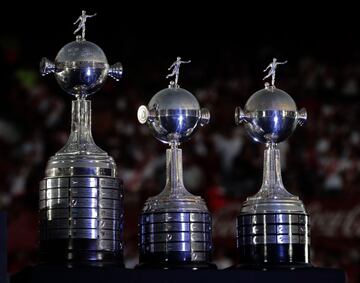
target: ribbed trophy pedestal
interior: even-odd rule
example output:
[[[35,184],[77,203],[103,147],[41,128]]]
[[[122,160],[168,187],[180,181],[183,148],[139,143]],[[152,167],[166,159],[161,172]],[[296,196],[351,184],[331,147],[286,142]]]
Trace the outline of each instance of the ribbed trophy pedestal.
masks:
[[[278,149],[274,148],[266,148],[264,156],[264,169],[263,184],[260,190],[255,196],[248,198],[242,207],[240,214],[237,219],[237,245],[240,267],[251,268],[298,268],[311,266],[309,257],[310,249],[310,227],[309,218],[302,203],[297,197],[290,194],[283,188],[280,170],[280,153]]]
[[[243,267],[306,267],[310,265],[309,260],[309,224],[308,215],[304,214],[290,213],[278,213],[248,214],[243,213],[237,217],[237,244],[239,261]]]
[[[64,262],[76,264],[81,262],[85,264],[108,264],[112,263],[118,264],[123,262],[122,253],[122,190],[118,179],[101,176],[96,177],[75,176],[69,177],[48,178],[42,181],[40,187],[40,214],[41,236],[40,250],[42,262]]]
[[[211,221],[211,217],[204,202],[200,197],[192,195],[184,189],[182,182],[182,174],[181,149],[167,149],[167,182],[164,191],[159,195],[147,200],[140,218],[139,230],[140,238],[140,263],[138,268],[159,268],[170,269],[187,268],[192,269],[215,268],[215,265],[211,264],[212,242],[211,234],[212,230]]]
[[[153,266],[173,268],[208,268],[212,266],[207,263],[211,261],[211,218],[208,213],[190,212],[167,212],[165,213],[150,213],[142,214],[140,220],[140,262],[143,262],[142,267],[151,267]]]
[[[68,143],[47,163],[46,176],[40,183],[40,249],[41,261],[45,263],[64,263],[68,265],[98,265],[113,264],[122,265],[123,259],[122,235],[123,227],[123,191],[121,182],[117,177],[115,164],[112,158],[94,144],[91,134],[91,116],[90,101],[79,99],[72,104],[72,128]]]

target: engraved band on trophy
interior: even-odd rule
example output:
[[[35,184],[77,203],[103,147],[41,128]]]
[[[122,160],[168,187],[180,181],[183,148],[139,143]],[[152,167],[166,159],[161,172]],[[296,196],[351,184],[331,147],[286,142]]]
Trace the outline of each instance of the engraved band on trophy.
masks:
[[[235,118],[236,124],[243,123],[247,132],[254,141],[265,144],[263,176],[262,185],[259,192],[249,198],[244,202],[237,220],[237,246],[240,266],[266,268],[311,266],[309,258],[310,242],[310,228],[309,217],[301,200],[287,191],[283,184],[281,174],[279,143],[287,139],[298,125],[302,125],[306,120],[307,114],[305,109],[297,110],[296,104],[289,94],[275,87],[275,74],[277,66],[286,62],[278,62],[275,57],[264,72],[270,69],[264,80],[272,76],[271,85],[265,82],[265,88],[254,93],[248,100],[244,109],[237,107],[235,111]]]
[[[175,76],[175,80],[170,82],[169,87],[160,91],[154,95],[147,106],[140,106],[138,110],[138,119],[141,124],[147,124],[156,138],[162,142],[167,144],[171,147],[166,150],[166,184],[164,190],[156,196],[150,198],[146,201],[140,218],[139,231],[140,241],[139,245],[140,253],[140,261],[139,268],[149,268],[153,267],[164,268],[188,268],[192,269],[205,268],[216,268],[211,262],[212,244],[211,229],[211,218],[205,203],[201,197],[193,195],[185,189],[183,182],[182,159],[182,151],[179,147],[180,143],[189,139],[196,131],[198,127],[207,124],[211,118],[208,109],[201,109],[195,96],[186,90],[179,87],[178,82],[180,65],[191,61],[183,61],[177,56],[177,60],[168,68],[173,71],[166,78]]]
[[[101,89],[108,75],[118,81],[122,75],[122,67],[120,63],[110,66],[102,49],[92,42],[85,40],[85,28],[86,19],[95,15],[89,16],[82,10],[82,14],[74,24],[80,23],[74,34],[82,29],[82,35],[76,36],[76,40],[67,44],[58,52],[54,63],[43,57],[40,65],[40,71],[43,76],[53,72],[56,80],[64,91],[76,97],[72,102],[71,131],[69,138],[65,146],[48,161],[44,178],[40,183],[40,245],[41,261],[46,263],[57,262],[68,264],[93,264],[97,265],[110,264],[118,264],[122,265],[123,259],[122,235],[123,231],[123,194],[122,181],[118,179],[116,165],[113,158],[95,144],[92,137],[91,128],[91,101],[86,98]]]

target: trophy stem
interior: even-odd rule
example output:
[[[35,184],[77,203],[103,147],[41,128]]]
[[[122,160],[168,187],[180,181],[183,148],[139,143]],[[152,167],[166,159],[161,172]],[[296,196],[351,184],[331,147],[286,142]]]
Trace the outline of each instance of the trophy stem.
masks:
[[[262,186],[266,190],[273,190],[280,187],[285,189],[283,185],[281,171],[280,156],[280,152],[278,148],[277,149],[277,145],[271,144],[265,149],[264,154],[264,160],[263,179]]]
[[[264,198],[269,199],[296,198],[298,198],[288,192],[285,188],[282,181],[281,167],[280,156],[280,151],[275,143],[271,143],[267,145],[267,146],[264,152],[264,159],[263,176],[262,185],[260,191],[253,197],[264,199]]]
[[[92,136],[91,127],[91,101],[82,98],[78,98],[77,100],[72,101],[71,128],[71,132],[68,140],[66,144],[56,155],[78,154],[81,155],[97,154],[106,155],[106,153],[97,146],[94,141]]]
[[[174,194],[178,194],[181,189],[181,191],[185,190],[183,179],[182,153],[182,150],[177,147],[178,146],[172,144],[171,148],[166,150],[166,181],[165,190],[170,191],[169,193],[172,195]]]

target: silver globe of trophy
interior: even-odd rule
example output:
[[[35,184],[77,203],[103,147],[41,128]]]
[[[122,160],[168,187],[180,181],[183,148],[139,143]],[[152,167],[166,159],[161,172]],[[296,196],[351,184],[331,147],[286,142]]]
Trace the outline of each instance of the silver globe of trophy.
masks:
[[[86,98],[100,89],[109,75],[118,81],[122,75],[122,67],[120,63],[110,66],[104,53],[100,47],[89,41],[85,40],[85,25],[87,18],[93,17],[82,10],[82,14],[74,24],[80,23],[74,34],[82,29],[82,36],[76,36],[76,41],[70,42],[61,49],[57,55],[54,63],[43,57],[40,65],[40,71],[43,76],[52,73],[63,90],[77,98],[72,102],[71,131],[69,138],[65,146],[48,161],[45,176],[40,185],[40,245],[41,261],[48,263],[55,262],[60,262],[68,264],[92,264],[96,265],[111,264],[122,264],[123,260],[122,234],[123,226],[123,193],[122,182],[118,179],[115,161],[94,143],[91,131],[91,101]]]
[[[277,66],[286,62],[278,62],[275,57],[264,72],[270,69],[264,80],[271,76],[272,84],[265,83],[265,88],[254,93],[248,100],[244,109],[237,107],[235,111],[235,118],[236,124],[243,123],[247,132],[254,141],[265,144],[263,178],[262,185],[259,192],[248,198],[243,204],[240,214],[237,219],[237,244],[240,266],[265,268],[278,267],[297,267],[310,266],[309,256],[310,240],[310,230],[309,217],[301,200],[287,191],[283,184],[281,174],[279,143],[287,139],[298,125],[303,125],[307,117],[306,109],[302,109],[298,111],[295,103],[291,96],[282,90],[275,87],[275,74]]]
[[[140,219],[139,229],[140,237],[140,261],[139,268],[187,268],[194,269],[215,267],[211,262],[212,243],[211,232],[211,218],[205,203],[201,197],[193,195],[185,189],[183,181],[182,152],[178,145],[190,138],[196,131],[198,127],[209,123],[210,115],[208,109],[201,109],[197,100],[194,95],[184,89],[179,87],[178,82],[180,65],[191,61],[183,61],[177,56],[177,60],[168,68],[173,71],[166,78],[175,76],[175,80],[170,82],[169,87],[160,91],[154,95],[147,106],[140,106],[137,113],[139,122],[148,126],[156,138],[171,147],[166,152],[166,184],[164,190],[159,194],[148,199],[145,204]]]

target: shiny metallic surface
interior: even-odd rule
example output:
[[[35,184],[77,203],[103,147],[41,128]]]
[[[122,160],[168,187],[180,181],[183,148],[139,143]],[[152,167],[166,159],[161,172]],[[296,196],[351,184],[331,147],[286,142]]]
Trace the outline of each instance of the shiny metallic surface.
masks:
[[[108,76],[112,77],[114,80],[118,81],[122,78],[123,74],[123,68],[122,64],[118,62],[110,66],[108,73]]]
[[[309,218],[301,200],[287,191],[283,185],[281,173],[280,154],[277,144],[291,136],[298,124],[302,126],[308,116],[305,109],[298,110],[294,101],[289,94],[275,87],[275,72],[276,64],[283,64],[274,61],[268,66],[271,70],[264,79],[272,75],[272,86],[266,83],[264,88],[254,93],[248,100],[244,108],[239,107],[235,108],[235,121],[237,125],[243,123],[248,134],[254,141],[266,144],[266,148],[264,152],[264,164],[262,185],[260,189],[255,195],[251,196],[243,203],[237,224],[237,242],[240,264],[263,267],[268,265],[277,266],[286,264],[290,266],[296,264],[309,266],[310,234]]]
[[[257,142],[265,143],[270,141],[273,142],[278,143],[284,140],[291,135],[295,128],[297,123],[296,118],[296,112],[282,111],[259,111],[257,112],[252,112],[249,116],[248,121],[249,122],[245,123],[245,128],[250,136]]]
[[[241,214],[237,219],[237,241],[238,247],[244,245],[271,244],[305,244],[310,245],[310,227],[308,215],[304,214],[255,214],[251,215],[247,214]]]
[[[84,10],[77,21],[79,25],[75,32],[82,30],[82,36],[76,36],[76,40],[65,45],[58,53],[53,63],[44,57],[40,62],[40,71],[43,76],[53,72],[58,83],[65,92],[74,95],[77,99],[72,102],[71,123],[71,131],[67,143],[47,163],[44,180],[40,182],[39,204],[40,210],[40,239],[41,261],[46,262],[60,262],[69,264],[88,264],[92,265],[115,264],[122,265],[123,249],[122,243],[123,223],[123,192],[122,183],[118,178],[116,165],[112,157],[95,144],[91,131],[91,102],[85,98],[101,89],[108,75],[118,81],[124,72],[120,62],[110,66],[102,49],[94,43],[85,40],[85,27],[86,19],[95,15],[87,15]]]
[[[55,61],[55,76],[59,85],[61,86],[64,91],[70,94],[81,97],[86,97],[100,90],[104,83],[107,76],[109,67],[107,63],[101,62],[86,61],[76,62],[71,62],[59,63]]]
[[[179,56],[176,61],[169,69],[174,68],[173,72],[166,77],[175,76],[175,82],[171,82],[168,88],[160,91],[154,95],[147,106],[140,106],[137,115],[139,122],[148,126],[156,138],[162,142],[171,145],[166,151],[166,182],[164,190],[159,194],[148,199],[145,204],[140,219],[139,227],[140,241],[139,245],[140,257],[140,267],[175,268],[213,268],[211,261],[212,252],[211,225],[211,217],[204,201],[201,197],[193,195],[186,189],[183,182],[182,151],[178,148],[179,144],[191,138],[198,128],[209,123],[210,113],[206,108],[201,108],[195,96],[188,91],[179,87],[178,83],[180,63],[185,63]]]
[[[169,143],[174,139],[181,143],[191,138],[199,126],[202,126],[208,123],[210,119],[210,112],[206,109],[200,109],[200,106],[195,96],[186,90],[179,87],[169,86],[169,88],[160,91],[154,95],[147,106],[140,106],[138,113],[138,119],[140,123],[147,123],[153,134],[156,138],[165,143]]]
[[[102,49],[92,42],[77,38],[77,40],[69,43],[60,50],[57,55],[54,63],[45,58],[42,59],[40,65],[40,71],[42,75],[46,75],[50,73],[54,73],[57,81],[64,91],[77,97],[84,98],[100,90],[106,80],[108,75],[118,81],[122,77],[123,71],[121,63],[117,63],[111,66],[109,66],[107,59]]]
[[[48,242],[54,240],[86,239],[95,241],[95,245],[98,246],[98,251],[110,251],[116,254],[122,254],[122,245],[117,243],[122,243],[123,219],[123,207],[122,203],[123,195],[121,185],[118,179],[105,177],[64,177],[60,178],[48,178],[42,181],[40,192],[40,212],[41,242]]]
[[[139,228],[140,238],[141,261],[145,258],[151,257],[151,254],[158,253],[163,253],[166,261],[166,253],[171,252],[183,252],[188,253],[188,258],[196,262],[204,260],[209,261],[211,257],[212,246],[211,231],[211,217],[209,213],[171,212],[165,212],[161,213],[144,213],[141,215]],[[200,252],[203,256],[194,256]]]
[[[289,137],[293,132],[298,124],[302,125],[306,119],[306,110],[297,111],[296,105],[293,99],[286,92],[271,86],[265,88],[254,93],[247,102],[244,110],[239,107],[236,108],[235,115],[235,122],[238,124],[244,121],[245,128],[248,133],[255,141],[263,143],[278,143],[283,141]]]

